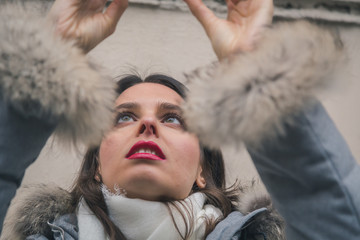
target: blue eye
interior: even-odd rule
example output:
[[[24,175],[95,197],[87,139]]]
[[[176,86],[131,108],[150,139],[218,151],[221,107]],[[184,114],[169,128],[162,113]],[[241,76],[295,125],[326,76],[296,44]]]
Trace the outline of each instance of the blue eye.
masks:
[[[169,117],[165,119],[164,122],[167,123],[177,124],[181,125],[182,124],[180,120],[175,117]]]
[[[122,123],[131,122],[135,121],[133,116],[131,114],[127,113],[120,113],[117,119],[117,123]]]
[[[162,118],[162,122],[166,124],[169,124],[173,126],[182,127],[180,128],[185,129],[185,124],[183,119],[182,116],[176,113],[166,113]]]

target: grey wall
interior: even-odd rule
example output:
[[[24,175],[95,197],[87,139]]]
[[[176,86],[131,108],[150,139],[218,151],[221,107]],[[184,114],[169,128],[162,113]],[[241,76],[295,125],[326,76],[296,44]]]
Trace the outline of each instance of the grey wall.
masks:
[[[216,60],[206,36],[201,27],[188,12],[174,11],[168,11],[157,8],[144,8],[137,6],[130,6],[121,20],[116,33],[91,52],[90,56],[105,66],[113,77],[131,71],[134,67],[143,74],[157,72],[169,74],[180,80],[184,79],[182,73]],[[358,26],[339,25],[350,55],[350,60],[347,73],[339,82],[331,93],[324,97],[324,104],[348,142],[356,158],[360,160],[360,111],[359,107],[360,73],[359,63],[360,57],[360,32]],[[37,161],[27,170],[23,184],[42,183],[54,182],[59,185],[68,188],[72,182],[80,164],[82,155],[81,149],[70,151],[50,140]],[[241,147],[237,150],[231,149],[224,149],[227,166],[231,180],[237,176],[243,179],[252,179],[256,174],[252,164],[246,152]]]

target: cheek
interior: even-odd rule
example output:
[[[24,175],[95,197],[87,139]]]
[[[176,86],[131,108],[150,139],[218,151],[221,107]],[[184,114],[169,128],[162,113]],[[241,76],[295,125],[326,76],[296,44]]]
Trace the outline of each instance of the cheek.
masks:
[[[195,136],[185,133],[185,135],[181,137],[175,138],[176,140],[176,144],[175,142],[171,145],[176,146],[177,146],[176,152],[178,161],[179,166],[179,167],[184,168],[188,173],[192,175],[196,174],[198,169],[200,165],[200,148],[198,140]]]
[[[171,178],[174,184],[172,189],[177,189],[177,191],[180,195],[177,196],[178,199],[182,199],[188,196],[191,191],[192,187],[198,176],[200,172],[200,148],[199,143],[197,138],[189,134],[190,135],[183,138],[177,138],[176,144],[175,141],[172,146],[177,146],[176,150],[176,160],[177,158],[176,166],[174,170],[171,174]]]
[[[121,180],[122,172],[125,171],[123,158],[121,157],[125,154],[123,150],[124,148],[119,146],[123,146],[125,141],[116,133],[111,133],[106,136],[103,140],[100,146],[99,153],[99,172],[102,177],[103,183],[111,190],[115,184],[121,184]]]
[[[111,137],[107,136],[101,143],[99,151],[99,157],[101,160],[101,165],[105,164],[110,160],[112,155],[113,155],[115,150],[114,151],[115,141]]]
[[[112,163],[116,162],[114,158],[121,156],[124,154],[120,151],[123,149],[119,146],[123,146],[124,142],[123,138],[120,138],[118,134],[113,133],[109,133],[103,140],[100,146],[99,153],[99,155],[100,167],[102,171],[108,169],[110,165],[111,168]]]

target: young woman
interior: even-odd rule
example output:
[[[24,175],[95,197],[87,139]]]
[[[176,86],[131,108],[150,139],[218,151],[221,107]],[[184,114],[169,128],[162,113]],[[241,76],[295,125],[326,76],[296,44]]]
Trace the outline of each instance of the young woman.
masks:
[[[256,205],[242,209],[246,216],[235,210],[236,198],[235,191],[224,190],[222,159],[219,152],[203,147],[196,136],[187,131],[187,127],[196,132],[203,142],[212,145],[245,142],[266,185],[287,224],[287,238],[292,239],[355,239],[359,234],[359,198],[355,190],[360,170],[319,103],[306,101],[309,91],[317,82],[308,79],[325,79],[336,64],[342,47],[337,38],[328,32],[304,23],[277,27],[263,32],[263,26],[271,23],[272,1],[228,1],[229,15],[227,20],[219,20],[199,1],[188,1],[190,9],[203,25],[222,64],[203,71],[198,71],[193,75],[205,76],[199,81],[191,80],[191,90],[184,105],[186,124],[182,120],[183,91],[180,84],[168,77],[152,76],[143,84],[133,76],[119,82],[115,123],[99,145],[90,149],[85,157],[81,173],[72,194],[59,190],[50,195],[46,190],[22,204],[14,225],[16,237],[26,237],[32,234],[28,239],[45,239],[44,234],[53,239],[100,239],[109,237],[113,239],[176,239],[180,238],[197,239],[281,239],[281,224],[277,218],[262,225],[250,223],[273,216],[268,212]],[[76,133],[86,134],[93,124],[100,133],[105,129],[97,122],[103,116],[95,111],[106,111],[108,100],[98,105],[99,97],[87,99],[77,98],[81,115],[48,112],[44,101],[31,101],[26,104],[6,91],[2,91],[10,105],[3,104],[4,120],[10,123],[41,130],[27,159],[33,159],[58,121],[70,120],[77,116],[84,119]],[[104,13],[100,13],[104,3],[94,0],[83,6],[82,2],[56,1],[50,15],[57,23],[57,33],[67,39],[72,37],[85,52],[92,48],[111,32],[124,9],[120,1],[114,1]],[[79,83],[84,72],[81,67],[86,68],[88,81],[96,82],[93,69],[89,69],[77,51],[69,55],[77,60],[74,66],[80,66],[72,76]],[[39,119],[49,116],[56,119],[46,126],[39,126]],[[43,73],[59,77],[57,69],[45,67]],[[39,212],[30,211],[35,206],[41,209],[48,206],[39,222]],[[2,75],[18,76],[14,69],[8,73],[3,70]],[[28,142],[32,135],[12,142]],[[90,35],[87,26],[96,27]],[[9,62],[8,53],[0,55]],[[26,109],[31,117],[24,120]],[[236,57],[230,56],[238,51],[243,52]],[[95,122],[88,120],[88,116],[95,116]],[[59,205],[49,205],[49,199],[57,199],[51,202]],[[11,148],[2,154],[11,155]],[[219,78],[228,80],[218,84]],[[2,84],[2,89],[8,89],[6,84]],[[2,159],[1,164],[10,163]],[[108,90],[105,86],[98,91]]]

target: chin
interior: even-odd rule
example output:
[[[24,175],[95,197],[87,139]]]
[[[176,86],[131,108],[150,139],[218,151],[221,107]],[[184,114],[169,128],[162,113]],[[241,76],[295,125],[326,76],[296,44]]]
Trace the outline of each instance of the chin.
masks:
[[[150,188],[147,186],[143,186],[140,188],[138,188],[134,190],[129,189],[126,189],[128,198],[134,198],[146,200],[151,201],[165,201],[172,200],[174,199],[161,192],[159,192],[159,189]]]
[[[127,197],[131,198],[135,198],[152,201],[165,201],[178,200],[186,198],[188,194],[183,194],[178,191],[174,191],[175,187],[167,186],[163,184],[163,182],[159,183],[153,179],[147,179],[143,178],[141,179],[131,180],[131,183],[126,186],[125,189],[127,193]]]
[[[132,198],[136,198],[153,201],[164,201],[184,199],[188,196],[188,192],[180,191],[181,186],[177,183],[172,184],[173,178],[171,174],[166,174],[160,169],[156,167],[143,165],[136,168],[129,169],[123,177],[123,181],[122,187],[127,191],[127,197]]]
[[[125,185],[124,189],[125,189],[127,193],[127,197],[132,198],[136,198],[153,201],[159,201],[162,199],[168,199],[169,197],[170,196],[166,196],[169,191],[168,192],[168,187],[163,184],[165,182],[155,177],[151,177],[147,174],[142,174],[144,175],[139,175],[135,178],[129,179],[128,183],[126,184]]]

